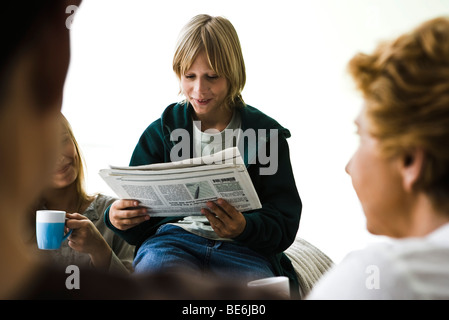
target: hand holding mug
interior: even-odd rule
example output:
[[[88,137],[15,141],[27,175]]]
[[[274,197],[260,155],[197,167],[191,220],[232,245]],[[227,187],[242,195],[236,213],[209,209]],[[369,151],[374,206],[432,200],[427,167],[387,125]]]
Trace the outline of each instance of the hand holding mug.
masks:
[[[83,253],[89,254],[93,265],[98,268],[102,268],[106,269],[109,267],[111,258],[112,250],[100,232],[90,219],[78,213],[68,213],[67,216],[68,219],[66,225],[74,232],[68,237],[69,242],[68,245],[76,251]]]

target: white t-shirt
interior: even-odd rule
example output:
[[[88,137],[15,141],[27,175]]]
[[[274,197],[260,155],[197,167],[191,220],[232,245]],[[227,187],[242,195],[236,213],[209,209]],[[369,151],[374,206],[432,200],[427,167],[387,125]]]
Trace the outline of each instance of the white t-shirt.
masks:
[[[240,129],[241,125],[241,118],[239,112],[234,112],[232,117],[229,123],[225,129],[221,132],[215,129],[206,130],[205,132],[202,132],[200,127],[197,126],[198,122],[193,120],[193,141],[194,147],[193,149],[194,157],[209,155],[223,150],[227,147],[233,147],[238,145],[240,130],[234,131],[238,134],[234,135],[232,134],[235,129]]]
[[[359,299],[449,299],[449,222],[423,238],[392,239],[388,242],[370,246],[365,249],[351,253],[340,263],[323,276],[306,298],[311,300],[320,299],[346,300]]]

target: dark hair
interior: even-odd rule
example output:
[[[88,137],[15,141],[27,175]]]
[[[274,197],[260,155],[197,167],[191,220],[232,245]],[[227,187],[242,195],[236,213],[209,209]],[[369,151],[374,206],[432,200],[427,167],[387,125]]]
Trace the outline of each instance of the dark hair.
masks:
[[[30,0],[26,1],[20,0],[3,0],[0,12],[0,37],[2,44],[2,50],[0,50],[0,102],[2,102],[8,82],[14,61],[20,53],[25,51],[34,45],[40,39],[39,35],[42,31],[42,27],[50,21],[55,21],[56,17],[65,17],[60,13],[65,11],[66,1],[62,0]],[[61,23],[65,24],[63,20],[57,23]]]

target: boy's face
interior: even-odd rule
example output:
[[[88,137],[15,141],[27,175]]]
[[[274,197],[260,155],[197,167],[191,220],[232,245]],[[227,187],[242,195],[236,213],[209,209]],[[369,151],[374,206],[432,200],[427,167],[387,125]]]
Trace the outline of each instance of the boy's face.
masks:
[[[198,55],[190,68],[185,74],[181,75],[181,85],[183,93],[192,105],[197,116],[208,116],[219,110],[222,106],[229,90],[228,82],[226,78],[218,76],[211,68],[204,50],[198,54]]]

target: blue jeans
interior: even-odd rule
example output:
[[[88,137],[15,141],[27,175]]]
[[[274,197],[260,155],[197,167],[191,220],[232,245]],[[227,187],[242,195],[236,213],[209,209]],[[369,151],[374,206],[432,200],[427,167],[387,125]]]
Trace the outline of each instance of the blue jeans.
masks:
[[[225,277],[247,281],[274,276],[270,262],[265,257],[246,247],[238,245],[229,241],[216,241],[201,237],[191,233],[177,226],[166,224],[158,229],[155,235],[147,239],[138,250],[133,263],[134,269],[136,273],[165,271],[169,270],[205,274],[210,274],[213,276]]]

